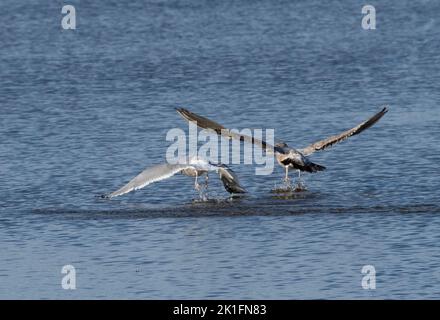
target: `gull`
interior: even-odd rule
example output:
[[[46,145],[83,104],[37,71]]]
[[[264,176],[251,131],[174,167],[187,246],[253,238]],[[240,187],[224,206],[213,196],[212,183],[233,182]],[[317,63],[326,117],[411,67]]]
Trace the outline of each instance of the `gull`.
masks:
[[[176,108],[176,110],[186,121],[195,122],[200,128],[213,130],[219,135],[231,139],[236,139],[257,145],[265,150],[270,154],[274,154],[277,161],[285,170],[285,176],[284,181],[287,183],[291,182],[288,176],[289,169],[297,169],[299,180],[303,171],[313,173],[324,170],[327,168],[313,162],[307,158],[315,152],[324,150],[336,144],[345,140],[350,137],[358,134],[369,128],[382,118],[388,111],[387,105],[383,109],[367,120],[354,127],[339,134],[316,142],[302,149],[297,149],[290,147],[284,142],[278,142],[273,146],[260,139],[237,133],[224,127],[216,122],[196,114],[184,108]]]
[[[105,196],[107,198],[111,198],[125,194],[129,192],[143,188],[152,183],[160,181],[171,177],[179,173],[195,178],[194,188],[200,191],[200,186],[198,182],[198,177],[206,174],[206,184],[208,180],[208,172],[213,171],[219,174],[219,177],[223,184],[226,191],[232,194],[235,193],[245,193],[246,191],[240,184],[237,177],[232,169],[223,164],[216,164],[199,157],[192,157],[185,161],[179,161],[175,164],[166,163],[147,168],[121,188]]]

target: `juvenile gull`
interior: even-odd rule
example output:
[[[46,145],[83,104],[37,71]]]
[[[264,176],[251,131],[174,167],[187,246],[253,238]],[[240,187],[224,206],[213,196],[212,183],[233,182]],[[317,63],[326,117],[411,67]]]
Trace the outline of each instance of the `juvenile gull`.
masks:
[[[319,141],[312,144],[302,149],[295,149],[282,142],[277,143],[273,146],[265,142],[246,135],[236,133],[211,120],[201,116],[182,108],[175,108],[182,117],[191,122],[196,122],[199,127],[213,130],[219,135],[223,136],[229,139],[237,139],[243,141],[252,143],[259,146],[264,149],[270,154],[274,154],[278,162],[285,170],[285,176],[284,181],[289,183],[288,170],[293,169],[298,170],[299,179],[301,171],[310,172],[312,173],[325,170],[324,166],[314,163],[307,157],[317,151],[325,150],[335,144],[360,133],[375,124],[388,110],[386,106],[383,109],[367,120],[352,128],[341,133]]]
[[[125,194],[134,190],[140,189],[154,182],[160,181],[171,177],[178,173],[195,178],[195,182],[194,186],[196,190],[200,190],[200,185],[198,183],[198,177],[206,174],[206,180],[208,176],[208,172],[213,171],[218,173],[219,177],[223,184],[225,189],[230,193],[246,193],[245,189],[240,184],[237,177],[233,171],[225,165],[221,164],[215,164],[199,157],[194,157],[182,163],[174,164],[160,164],[146,169],[121,188],[104,197],[111,198]]]

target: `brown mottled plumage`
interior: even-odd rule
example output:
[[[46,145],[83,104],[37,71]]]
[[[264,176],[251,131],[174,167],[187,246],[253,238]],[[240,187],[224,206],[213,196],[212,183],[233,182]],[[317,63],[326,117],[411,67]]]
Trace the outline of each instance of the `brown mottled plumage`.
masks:
[[[212,129],[219,135],[232,139],[236,139],[252,143],[257,145],[269,152],[274,154],[279,164],[286,169],[285,180],[288,181],[288,169],[297,169],[298,171],[315,172],[325,170],[325,167],[314,163],[308,160],[307,156],[317,151],[325,150],[335,144],[341,142],[350,137],[360,133],[373,125],[383,117],[389,111],[385,106],[381,111],[377,113],[372,117],[353,128],[345,131],[338,135],[335,135],[323,140],[314,143],[303,149],[295,149],[290,147],[285,143],[278,143],[273,146],[263,141],[244,135],[232,132],[216,122],[201,116],[182,108],[176,108],[177,112],[188,121],[196,122],[199,127],[206,129]]]

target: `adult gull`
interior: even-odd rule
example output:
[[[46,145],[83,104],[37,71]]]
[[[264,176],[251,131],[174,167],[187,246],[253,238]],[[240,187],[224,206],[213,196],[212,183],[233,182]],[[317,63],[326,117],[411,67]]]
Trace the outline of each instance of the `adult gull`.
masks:
[[[226,191],[232,194],[237,193],[245,193],[246,191],[240,184],[238,178],[235,174],[232,169],[223,164],[216,164],[199,157],[192,157],[186,161],[182,161],[175,164],[164,163],[147,168],[121,188],[105,196],[106,198],[111,198],[125,194],[129,192],[143,188],[152,183],[160,181],[171,177],[179,173],[192,177],[195,177],[195,182],[194,186],[196,190],[200,190],[200,186],[198,182],[198,177],[205,175],[207,180],[208,172],[213,171],[217,173]]]

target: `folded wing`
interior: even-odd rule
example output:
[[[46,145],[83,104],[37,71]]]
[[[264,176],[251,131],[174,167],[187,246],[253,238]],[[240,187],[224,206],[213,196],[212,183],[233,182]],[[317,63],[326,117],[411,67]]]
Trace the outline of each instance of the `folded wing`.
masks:
[[[246,190],[241,186],[237,176],[236,175],[233,170],[229,168],[225,165],[222,165],[218,167],[218,172],[220,179],[222,182],[226,191],[230,193],[246,193]]]

